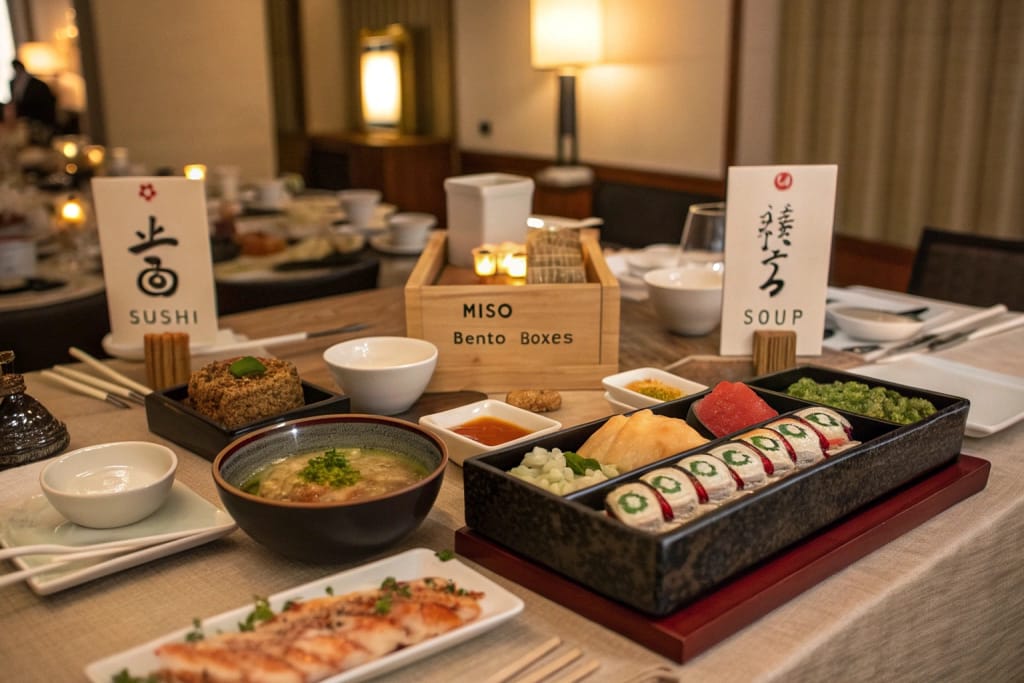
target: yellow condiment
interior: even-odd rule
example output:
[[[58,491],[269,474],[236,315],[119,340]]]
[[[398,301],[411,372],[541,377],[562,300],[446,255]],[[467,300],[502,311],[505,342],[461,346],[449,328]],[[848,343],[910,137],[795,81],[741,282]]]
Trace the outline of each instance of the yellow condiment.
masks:
[[[674,400],[680,398],[684,395],[683,391],[658,380],[650,378],[646,378],[641,380],[637,380],[626,385],[626,388],[649,397],[662,401]]]

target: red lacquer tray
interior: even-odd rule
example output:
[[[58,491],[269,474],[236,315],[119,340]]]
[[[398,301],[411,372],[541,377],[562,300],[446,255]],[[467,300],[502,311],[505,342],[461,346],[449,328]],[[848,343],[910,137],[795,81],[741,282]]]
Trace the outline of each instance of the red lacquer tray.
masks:
[[[461,555],[681,664],[711,647],[807,589],[934,516],[985,488],[990,470],[989,461],[962,454],[953,463],[894,492],[861,511],[830,526],[665,618],[654,618],[602,596],[465,528],[455,532],[455,549]]]

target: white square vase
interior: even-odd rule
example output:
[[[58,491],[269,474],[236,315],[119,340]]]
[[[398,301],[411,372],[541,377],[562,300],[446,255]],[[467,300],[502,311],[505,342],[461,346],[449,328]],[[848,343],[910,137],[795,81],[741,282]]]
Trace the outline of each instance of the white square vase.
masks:
[[[447,204],[448,260],[453,266],[473,268],[472,249],[484,243],[497,244],[506,241],[525,243],[527,229],[527,220],[530,214],[534,184],[531,178],[510,174],[487,173],[451,177],[444,180]]]

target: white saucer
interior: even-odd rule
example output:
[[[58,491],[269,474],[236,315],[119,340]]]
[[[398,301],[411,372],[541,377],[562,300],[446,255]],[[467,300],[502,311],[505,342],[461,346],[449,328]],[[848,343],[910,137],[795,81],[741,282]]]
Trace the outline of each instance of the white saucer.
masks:
[[[101,341],[102,347],[107,354],[118,359],[140,361],[145,359],[145,350],[144,345],[123,345],[115,344],[112,339],[112,333],[107,333]],[[190,345],[190,349],[193,354],[201,355],[204,348],[229,344],[245,339],[237,335],[230,329],[219,329],[213,344],[198,344],[193,341]]]
[[[236,527],[234,520],[224,511],[205,500],[183,483],[176,481],[167,502],[152,515],[134,524],[110,529],[92,529],[76,525],[68,521],[50,505],[42,493],[36,493],[20,503],[0,525],[0,545],[7,547],[40,544],[62,544],[80,546],[85,550],[91,545],[105,542],[147,538],[185,532],[189,535],[119,555],[78,561],[58,569],[31,577],[27,582],[37,594],[45,595],[208,542],[232,532]],[[16,558],[12,561],[22,569],[32,568],[59,559],[54,556],[35,555]]]
[[[426,241],[419,245],[403,246],[393,245],[389,234],[383,234],[369,237],[369,242],[374,249],[383,253],[391,255],[417,255],[421,253],[426,245]]]

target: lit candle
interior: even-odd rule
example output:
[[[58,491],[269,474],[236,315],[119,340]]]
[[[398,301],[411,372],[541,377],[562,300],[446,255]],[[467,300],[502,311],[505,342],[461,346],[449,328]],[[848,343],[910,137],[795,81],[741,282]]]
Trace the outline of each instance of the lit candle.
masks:
[[[474,262],[474,270],[477,275],[483,277],[493,276],[496,272],[497,268],[497,261],[495,253],[491,249],[484,247],[475,247],[472,251]]]
[[[506,271],[509,277],[516,278],[526,278],[527,263],[526,252],[520,250],[512,253],[509,258]]]
[[[99,145],[90,145],[85,148],[85,157],[90,165],[95,168],[103,164],[105,157],[105,150],[103,146]]]
[[[206,166],[203,164],[189,164],[184,167],[184,173],[187,178],[194,180],[204,180],[206,173]]]
[[[500,274],[508,274],[511,262],[516,252],[520,250],[522,246],[515,243],[506,241],[501,244],[498,249],[497,264],[497,272]]]
[[[64,140],[60,146],[60,151],[66,159],[72,160],[78,157],[79,147],[77,142],[73,140]]]
[[[81,225],[85,220],[85,213],[84,208],[81,202],[77,197],[71,196],[65,202],[62,206],[60,213],[62,221],[70,227],[75,227]]]

